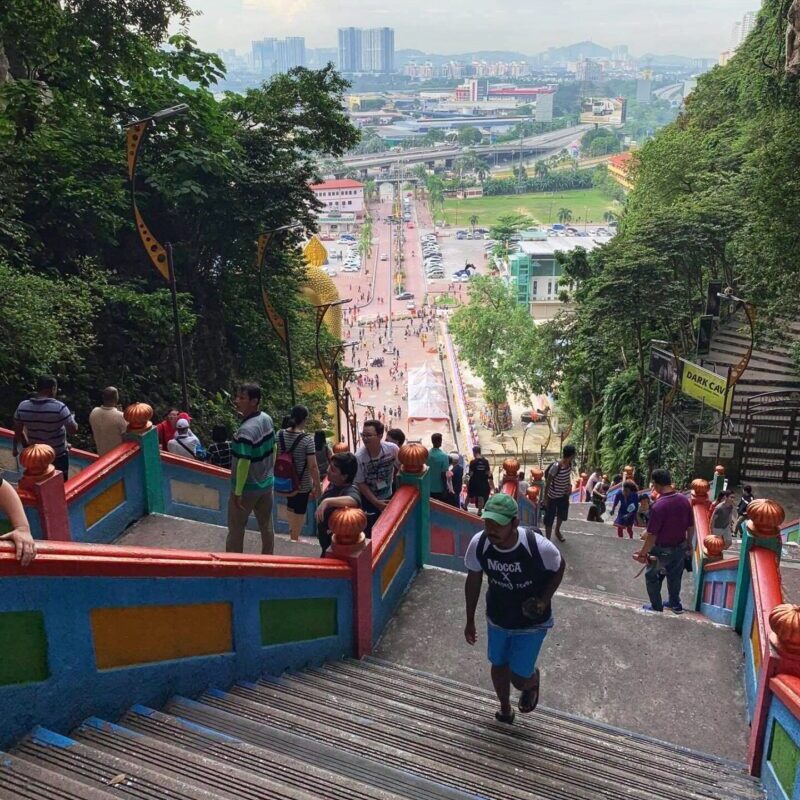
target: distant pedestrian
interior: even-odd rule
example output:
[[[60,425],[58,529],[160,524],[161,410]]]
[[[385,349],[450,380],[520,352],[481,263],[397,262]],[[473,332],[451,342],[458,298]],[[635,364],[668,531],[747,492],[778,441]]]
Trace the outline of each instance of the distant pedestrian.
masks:
[[[442,435],[439,433],[434,433],[431,437],[432,448],[429,452],[427,460],[427,464],[429,471],[430,498],[444,502],[447,494],[447,473],[449,469],[449,457],[441,450],[442,440]]]
[[[619,538],[623,538],[623,527],[627,531],[629,538],[633,539],[633,525],[635,524],[639,503],[638,492],[638,488],[633,481],[628,480],[623,483],[622,489],[617,493],[612,506],[612,514],[619,507],[614,523]]]
[[[176,408],[171,408],[164,419],[156,425],[159,444],[162,450],[167,451],[169,441],[173,439],[175,435],[175,425],[180,414],[180,410]]]
[[[119,408],[119,393],[115,387],[109,386],[102,391],[102,404],[92,409],[89,416],[89,422],[95,443],[97,453],[102,456],[122,443],[124,435],[127,431],[127,425],[123,413]]]
[[[632,557],[637,560],[648,565],[645,576],[650,603],[643,607],[646,612],[661,612],[666,607],[676,614],[683,613],[680,597],[681,585],[687,549],[690,549],[694,532],[694,519],[690,501],[672,485],[672,477],[667,469],[655,469],[652,475],[653,486],[659,494],[658,500],[652,505],[645,540],[640,551]],[[666,577],[669,598],[667,602],[662,601],[661,586]]]
[[[68,480],[69,466],[69,454],[66,435],[77,432],[78,426],[70,409],[56,397],[58,390],[57,380],[51,376],[43,375],[38,378],[35,395],[19,403],[14,416],[14,438],[12,448],[15,458],[21,449],[33,444],[45,444],[53,448],[55,455],[53,466],[62,473],[64,480]]]
[[[172,440],[168,443],[168,452],[181,457],[199,460],[204,460],[206,455],[205,451],[198,437],[191,431],[190,424],[190,417],[185,413],[180,415],[176,423],[176,433]]]
[[[561,542],[565,541],[561,528],[562,523],[568,519],[570,497],[572,485],[572,466],[576,453],[574,445],[569,444],[564,446],[561,459],[551,464],[545,472],[545,486],[543,494],[543,505],[545,509],[544,520],[547,539],[551,538],[553,523],[556,522],[556,538]]]
[[[247,382],[239,387],[235,400],[237,410],[244,418],[231,443],[232,457],[231,483],[232,488],[228,509],[228,533],[226,541],[226,552],[243,552],[245,528],[250,514],[254,512],[258,522],[262,541],[262,554],[272,554],[274,547],[274,534],[272,521],[274,470],[275,433],[271,417],[260,409],[262,393],[259,385]]]
[[[603,516],[606,512],[607,494],[610,487],[608,476],[604,474],[594,486],[591,495],[591,502],[597,513],[597,521],[603,522]]]
[[[230,441],[230,436],[228,426],[223,424],[219,424],[212,427],[212,444],[209,446],[207,454],[207,462],[212,465],[225,469],[230,469],[232,460]]]
[[[462,492],[464,471],[461,459],[458,453],[450,453],[449,456],[452,493],[448,500],[449,503],[457,508],[460,508],[460,500]]]
[[[732,542],[732,530],[736,508],[734,504],[735,497],[733,492],[725,490],[720,493],[718,497],[717,502],[712,512],[710,521],[711,533],[722,537],[725,543],[726,548],[730,546]]]
[[[482,514],[482,510],[490,495],[493,485],[493,479],[491,467],[488,461],[483,455],[479,446],[473,446],[473,458],[469,464],[467,493],[468,501],[476,505],[480,517]]]
[[[742,535],[741,526],[747,519],[747,511],[749,504],[753,501],[754,497],[753,490],[751,485],[743,485],[742,490],[742,494],[737,505],[737,510],[738,516],[734,526],[734,535]]]

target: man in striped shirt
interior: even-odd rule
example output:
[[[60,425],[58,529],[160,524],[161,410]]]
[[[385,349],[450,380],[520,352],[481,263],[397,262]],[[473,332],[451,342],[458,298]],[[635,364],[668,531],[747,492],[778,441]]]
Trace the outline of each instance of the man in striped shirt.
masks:
[[[73,414],[67,406],[56,398],[58,387],[56,378],[50,376],[40,376],[37,381],[37,394],[32,398],[22,401],[17,408],[14,417],[14,434],[13,453],[15,457],[19,450],[33,444],[47,444],[55,451],[54,467],[62,472],[64,480],[68,479],[69,465],[69,455],[67,445],[67,434],[75,433],[78,429]]]
[[[236,393],[235,403],[238,411],[244,418],[231,443],[232,462],[231,471],[232,488],[228,509],[228,533],[226,541],[226,552],[243,552],[245,528],[250,514],[255,513],[262,539],[262,554],[272,554],[274,549],[274,535],[272,518],[275,451],[275,436],[272,418],[260,409],[261,387],[255,384],[243,384]]]
[[[543,503],[545,509],[544,520],[547,539],[551,539],[553,522],[556,521],[556,536],[559,541],[565,541],[561,531],[562,522],[567,520],[572,482],[572,465],[576,452],[574,445],[569,444],[564,446],[560,460],[550,465],[545,474],[545,485]]]

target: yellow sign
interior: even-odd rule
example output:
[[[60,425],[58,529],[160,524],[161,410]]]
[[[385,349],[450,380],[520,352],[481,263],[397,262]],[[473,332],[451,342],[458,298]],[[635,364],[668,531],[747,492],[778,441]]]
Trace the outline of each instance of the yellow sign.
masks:
[[[686,395],[705,402],[706,406],[713,408],[726,414],[730,414],[732,399],[732,392],[728,389],[726,376],[722,376],[681,358],[681,391]]]

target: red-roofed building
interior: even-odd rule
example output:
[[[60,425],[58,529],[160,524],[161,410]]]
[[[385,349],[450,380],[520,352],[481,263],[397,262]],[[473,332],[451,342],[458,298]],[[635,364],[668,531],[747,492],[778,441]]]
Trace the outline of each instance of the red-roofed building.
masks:
[[[351,179],[338,179],[321,182],[310,186],[316,197],[325,207],[322,213],[328,215],[332,213],[353,214],[355,220],[363,220],[365,211],[364,192],[364,184]]]
[[[610,175],[625,189],[629,191],[633,188],[633,182],[630,174],[630,170],[632,165],[632,152],[626,152],[614,156],[609,160],[607,168]]]

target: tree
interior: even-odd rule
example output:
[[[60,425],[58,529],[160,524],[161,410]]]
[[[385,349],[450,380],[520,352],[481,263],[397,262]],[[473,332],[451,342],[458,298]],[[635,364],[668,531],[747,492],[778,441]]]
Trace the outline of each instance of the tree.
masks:
[[[459,144],[463,146],[469,146],[479,144],[482,140],[482,135],[480,131],[477,127],[467,126],[458,131],[457,139]]]
[[[534,173],[537,177],[542,178],[546,178],[549,173],[549,168],[545,160],[540,159],[535,162]]]
[[[471,228],[472,233],[474,234],[475,227],[476,227],[479,221],[479,216],[476,214],[472,214],[469,219],[469,223]]]
[[[564,224],[569,223],[572,219],[572,210],[563,207],[558,210],[557,216],[560,223]]]
[[[604,222],[609,223],[616,221],[616,214],[608,210],[603,212],[603,217]]]
[[[518,231],[530,224],[531,220],[527,215],[517,214],[500,216],[494,226],[491,227],[489,234],[491,239],[495,240],[495,255],[503,258],[507,258],[511,237],[515,235]]]
[[[377,184],[375,179],[370,178],[365,181],[364,186],[364,192],[366,201],[370,202],[376,198],[377,194]]]

